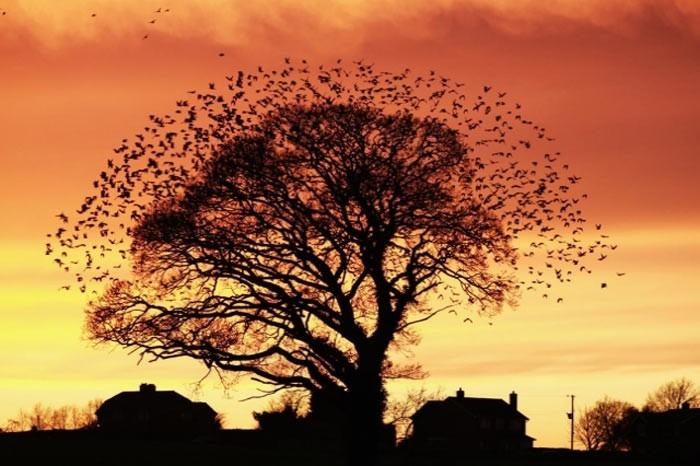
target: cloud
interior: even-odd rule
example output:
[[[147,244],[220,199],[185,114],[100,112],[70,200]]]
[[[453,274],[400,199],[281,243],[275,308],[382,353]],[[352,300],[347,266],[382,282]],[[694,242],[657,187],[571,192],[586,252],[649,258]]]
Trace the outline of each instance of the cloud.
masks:
[[[700,36],[700,2],[693,0],[555,0],[548,1],[534,0],[359,0],[351,2],[340,0],[262,0],[254,2],[239,0],[202,0],[195,2],[176,0],[167,3],[168,13],[160,2],[139,0],[73,0],[69,2],[56,2],[52,0],[10,0],[3,9],[9,13],[2,18],[4,38],[19,37],[25,32],[44,45],[60,46],[77,42],[125,37],[141,38],[144,33],[161,34],[178,37],[207,37],[213,41],[229,45],[249,45],[270,37],[272,31],[314,44],[331,33],[346,41],[361,41],[368,25],[379,23],[417,37],[440,35],[445,17],[475,27],[486,26],[512,35],[533,34],[562,34],[581,27],[593,27],[624,34],[637,34],[651,23]]]
[[[464,374],[492,375],[515,374],[578,374],[608,372],[644,372],[679,368],[700,367],[700,355],[697,351],[697,343],[693,341],[660,342],[656,341],[647,343],[636,342],[600,345],[590,344],[565,344],[553,349],[513,347],[511,352],[506,348],[500,348],[497,355],[491,358],[475,358],[471,361],[462,355],[446,359],[431,361],[429,369],[432,376],[439,377]]]

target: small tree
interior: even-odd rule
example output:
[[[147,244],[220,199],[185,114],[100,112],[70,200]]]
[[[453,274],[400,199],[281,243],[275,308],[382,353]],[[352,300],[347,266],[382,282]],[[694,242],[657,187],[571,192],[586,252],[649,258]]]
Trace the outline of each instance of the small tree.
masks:
[[[592,407],[584,409],[575,426],[575,437],[588,450],[620,451],[629,449],[629,424],[633,416],[637,411],[631,404],[623,401],[614,400],[607,397],[599,401]]]
[[[90,400],[85,406],[68,405],[55,408],[45,406],[40,403],[35,404],[29,412],[22,410],[18,412],[17,416],[7,421],[6,430],[12,432],[18,432],[32,430],[71,430],[90,429],[95,427],[97,421],[95,412],[101,404],[101,399]]]
[[[428,401],[443,398],[441,390],[431,391],[424,387],[418,389],[409,390],[403,398],[395,399],[389,399],[386,408],[384,416],[385,422],[394,426],[396,434],[397,441],[401,442],[409,437],[412,432],[412,415]]]
[[[300,390],[291,390],[285,392],[277,399],[270,402],[265,410],[261,412],[254,412],[253,417],[258,423],[258,427],[262,430],[291,432],[298,428],[305,415],[308,411],[308,403],[307,394]]]
[[[643,408],[644,411],[651,411],[658,412],[681,408],[686,402],[691,407],[696,407],[700,406],[700,391],[693,381],[686,378],[681,378],[662,385],[655,391],[648,395],[646,402]]]
[[[576,271],[589,271],[582,263],[608,247],[604,239],[588,244],[578,239],[584,221],[574,189],[579,178],[568,173],[557,152],[548,151],[546,131],[522,115],[521,108],[487,86],[468,98],[458,84],[433,72],[426,76],[378,71],[361,62],[347,70],[339,66],[312,71],[305,62],[275,70],[227,77],[229,93],[218,92],[214,84],[193,103],[179,100],[175,116],[157,117],[134,142],[114,149],[123,160],[109,161],[72,223],[64,214],[57,233],[56,264],[76,274],[76,284],[83,290],[107,280],[109,285],[89,307],[87,329],[94,341],[115,343],[158,358],[191,357],[220,372],[249,374],[272,389],[304,388],[320,399],[337,400],[357,464],[371,462],[382,427],[386,379],[416,376],[417,366],[398,364],[397,352],[417,341],[413,327],[446,310],[475,311],[491,315],[516,302],[520,288],[550,287],[552,281],[567,282]],[[131,275],[119,272],[112,260],[131,259]],[[528,263],[524,278],[515,278],[515,269]]]

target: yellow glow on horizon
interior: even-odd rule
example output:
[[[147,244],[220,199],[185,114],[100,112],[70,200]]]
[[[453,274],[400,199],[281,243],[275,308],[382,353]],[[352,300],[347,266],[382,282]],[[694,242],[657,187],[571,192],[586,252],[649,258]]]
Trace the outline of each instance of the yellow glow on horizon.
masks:
[[[700,322],[697,312],[697,280],[693,273],[695,261],[700,261],[700,241],[691,226],[674,229],[631,230],[615,232],[613,239],[621,247],[590,276],[582,276],[557,291],[564,299],[563,304],[525,292],[517,310],[508,310],[493,319],[475,318],[473,323],[462,323],[462,317],[444,315],[419,328],[424,341],[412,351],[431,376],[422,382],[391,382],[392,392],[401,393],[411,386],[443,387],[445,395],[463,385],[476,396],[503,397],[511,390],[519,391],[521,408],[530,418],[529,431],[542,445],[565,444],[565,422],[559,425],[546,421],[566,411],[566,390],[579,392],[581,406],[591,403],[606,394],[641,404],[646,393],[670,378],[700,369],[700,355],[696,335]],[[82,334],[83,310],[88,296],[56,289],[67,279],[33,243],[14,242],[0,245],[5,284],[0,284],[3,324],[0,328],[0,364],[4,369],[0,390],[9,405],[0,411],[0,419],[12,416],[17,406],[27,409],[35,402],[81,404],[81,398],[108,397],[120,390],[130,390],[140,381],[156,381],[159,386],[174,388],[189,396],[188,385],[203,375],[203,366],[188,360],[139,364],[122,349],[109,346],[92,347]],[[249,411],[261,408],[267,401],[243,404],[225,398],[219,388],[202,394],[228,416],[228,426],[254,426]],[[254,393],[255,385],[247,381],[235,390]],[[601,291],[600,280],[609,280],[609,287]],[[41,399],[32,401],[26,391],[30,392]],[[618,270],[625,270],[625,276],[616,277]]]

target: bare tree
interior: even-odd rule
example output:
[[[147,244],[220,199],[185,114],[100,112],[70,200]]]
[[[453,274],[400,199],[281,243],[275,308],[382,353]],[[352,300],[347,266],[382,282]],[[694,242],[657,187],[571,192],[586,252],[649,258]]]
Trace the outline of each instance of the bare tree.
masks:
[[[22,410],[18,412],[17,416],[7,421],[5,430],[11,432],[18,432],[32,430],[72,430],[87,429],[95,427],[97,421],[94,413],[101,404],[101,399],[90,400],[85,406],[66,405],[55,408],[45,406],[40,403],[35,404],[29,412]]]
[[[401,442],[410,436],[412,432],[412,415],[427,402],[433,400],[444,398],[441,390],[430,391],[425,387],[421,387],[417,389],[409,390],[403,398],[393,399],[390,398],[387,403],[384,418],[385,423],[393,425],[395,429],[397,441]]]
[[[269,402],[265,411],[277,412],[285,410],[291,410],[297,417],[301,417],[305,416],[309,413],[310,407],[309,393],[307,391],[300,389],[297,390],[291,389],[283,392],[277,397]]]
[[[371,65],[310,69],[306,62],[281,69],[227,77],[228,92],[218,92],[214,83],[193,102],[179,101],[175,116],[151,117],[152,124],[130,144],[126,141],[114,150],[123,160],[111,161],[94,183],[95,194],[87,196],[74,223],[61,213],[62,226],[55,232],[57,265],[76,274],[76,284],[85,292],[107,280],[108,286],[89,306],[87,332],[96,342],[113,342],[157,359],[192,357],[221,374],[247,373],[273,391],[299,387],[341,401],[356,462],[369,462],[382,426],[386,379],[417,376],[419,367],[397,363],[396,352],[417,341],[413,327],[444,311],[498,313],[505,304],[515,304],[520,289],[546,289],[580,271],[589,272],[585,260],[604,260],[605,239],[588,243],[579,239],[584,223],[574,185],[581,179],[567,173],[543,128],[525,117],[519,106],[485,85],[473,99],[460,92],[462,85],[432,73],[428,76],[375,71]],[[131,259],[130,275],[116,268],[114,260]],[[520,265],[524,277],[513,274]]]
[[[268,430],[286,431],[287,434],[297,430],[305,416],[309,413],[309,401],[308,392],[301,389],[293,389],[282,392],[276,399],[271,399],[265,410],[253,413],[253,417],[258,423],[259,429]]]
[[[588,450],[620,451],[628,449],[628,423],[636,409],[629,403],[606,397],[599,401],[592,407],[584,409],[577,421],[575,428],[576,439]]]
[[[644,411],[652,411],[657,412],[675,409],[679,409],[686,403],[691,407],[696,407],[700,406],[700,391],[693,381],[683,377],[662,385],[655,391],[648,395],[646,402],[643,408]]]

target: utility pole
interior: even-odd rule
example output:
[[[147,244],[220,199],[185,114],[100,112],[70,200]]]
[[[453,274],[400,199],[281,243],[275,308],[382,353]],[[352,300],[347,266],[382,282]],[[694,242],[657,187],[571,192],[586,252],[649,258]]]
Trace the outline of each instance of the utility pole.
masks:
[[[570,412],[567,413],[567,416],[570,421],[570,449],[574,451],[574,401],[575,395],[571,394],[566,396],[571,398],[571,408]]]

